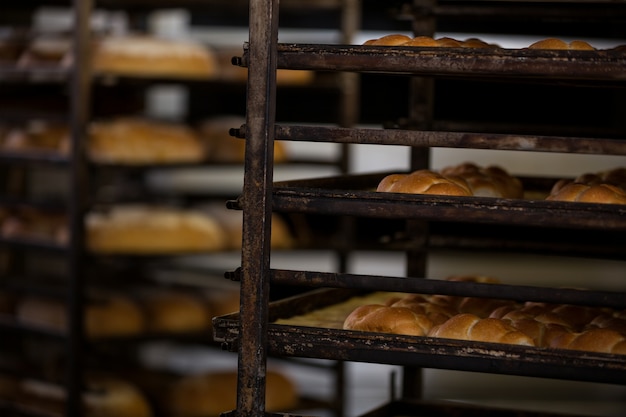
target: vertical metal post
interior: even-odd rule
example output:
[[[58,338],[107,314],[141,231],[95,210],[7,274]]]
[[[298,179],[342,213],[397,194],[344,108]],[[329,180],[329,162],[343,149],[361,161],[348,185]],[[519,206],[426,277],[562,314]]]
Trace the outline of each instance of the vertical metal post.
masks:
[[[244,181],[243,186],[243,223],[241,295],[240,308],[240,339],[238,359],[237,414],[242,417],[263,416],[265,412],[265,391],[266,375],[270,253],[274,135],[276,99],[276,66],[278,34],[279,0],[249,0],[249,56],[246,125],[247,125]]]
[[[71,73],[71,93],[70,108],[71,146],[70,183],[67,207],[68,212],[70,235],[68,253],[69,292],[67,313],[69,326],[67,345],[68,363],[66,379],[67,395],[66,415],[70,417],[82,417],[83,363],[82,353],[84,346],[84,328],[83,323],[84,301],[84,276],[83,263],[84,241],[84,218],[86,203],[86,167],[84,147],[86,128],[90,115],[91,77],[91,52],[90,19],[92,8],[92,0],[73,0],[74,36],[73,51],[74,61]]]

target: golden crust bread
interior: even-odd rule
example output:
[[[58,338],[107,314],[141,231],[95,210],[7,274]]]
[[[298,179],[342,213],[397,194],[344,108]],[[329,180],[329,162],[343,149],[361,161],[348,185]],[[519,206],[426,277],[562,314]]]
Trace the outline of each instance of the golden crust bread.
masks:
[[[210,328],[211,324],[211,316],[210,307],[200,298],[186,292],[178,291],[171,289],[156,289],[142,291],[137,294],[137,301],[144,313],[146,318],[146,330],[150,332],[164,333],[193,332],[206,330]]]
[[[464,340],[512,344],[528,346],[534,346],[533,339],[515,328],[508,321],[492,318],[486,318],[482,319],[474,314],[462,313],[451,318],[443,324],[433,327],[428,336]]]
[[[416,313],[413,309],[405,307],[398,307],[375,304],[370,304],[357,307],[346,318],[344,322],[343,328],[349,330],[356,330],[372,332],[379,332],[420,336],[425,336],[435,323],[425,314]]]
[[[413,194],[432,194],[458,196],[471,196],[471,192],[468,185],[463,179],[455,177],[445,177],[433,171],[427,170],[418,170],[408,174],[392,174],[382,179],[377,188],[377,192],[415,193]]]
[[[216,371],[184,377],[172,384],[167,395],[167,407],[170,413],[178,417],[217,417],[222,413],[236,408],[237,380],[237,373],[232,371]],[[266,373],[266,388],[265,409],[270,412],[286,411],[295,407],[298,401],[298,394],[295,384],[285,374],[269,369]]]
[[[564,50],[593,50],[596,49],[588,43],[584,41],[575,40],[570,42],[569,43],[560,39],[554,38],[548,38],[535,42],[528,47],[530,49],[541,49]]]
[[[626,191],[613,185],[603,183],[590,185],[570,182],[560,183],[552,189],[551,194],[545,199],[551,201],[563,201],[591,203],[614,204],[626,204]]]
[[[463,178],[467,183],[472,191],[472,195],[477,196],[505,198],[523,198],[524,192],[522,183],[519,179],[511,175],[504,169],[496,165],[482,167],[470,162],[465,162],[460,164],[445,167],[439,172],[446,177],[454,176]]]
[[[150,120],[141,118],[122,117],[113,120],[92,122],[88,130],[88,136],[87,153],[92,161],[98,163],[113,163],[129,165],[176,163],[190,163],[205,160],[205,149],[197,133],[192,129],[184,125]]]
[[[145,330],[145,322],[143,313],[134,300],[124,296],[107,294],[106,296],[100,295],[91,299],[85,307],[84,324],[85,332],[89,338],[112,337],[138,334]],[[44,329],[64,333],[68,330],[67,315],[67,305],[60,300],[41,296],[26,296],[17,301],[15,314],[17,320],[30,325]]]
[[[226,239],[224,231],[212,217],[197,211],[163,207],[133,206],[114,206],[107,212],[93,212],[88,214],[86,221],[86,238],[89,250],[100,253],[151,254],[160,254],[194,252],[208,252],[222,250],[226,245]]]
[[[152,77],[170,77],[186,79],[210,79],[216,77],[218,73],[218,65],[213,53],[207,47],[191,41],[171,40],[139,35],[130,35],[128,36],[113,36],[102,39],[97,43],[93,55],[93,69],[96,74],[101,74],[151,78]]]

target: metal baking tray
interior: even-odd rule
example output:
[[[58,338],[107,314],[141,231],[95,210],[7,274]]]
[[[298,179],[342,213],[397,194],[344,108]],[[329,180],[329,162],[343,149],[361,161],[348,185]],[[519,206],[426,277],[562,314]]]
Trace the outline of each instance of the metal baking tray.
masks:
[[[270,303],[268,311],[268,353],[277,356],[290,356],[389,364],[419,367],[493,373],[617,384],[626,384],[626,356],[559,349],[553,349],[491,343],[354,331],[340,329],[279,324],[274,323],[279,319],[289,318],[342,302],[359,293],[354,290],[338,289],[318,289],[305,294]],[[224,349],[234,351],[238,349],[240,330],[238,313],[213,318],[215,340],[221,341]]]
[[[296,212],[392,219],[396,218],[473,223],[533,226],[559,228],[610,230],[615,232],[626,231],[626,205],[553,201],[526,199],[507,199],[483,197],[467,197],[375,192],[376,186],[386,175],[399,172],[376,173],[278,182],[273,185],[273,210],[283,212]],[[232,208],[239,207],[238,202],[228,204]]]

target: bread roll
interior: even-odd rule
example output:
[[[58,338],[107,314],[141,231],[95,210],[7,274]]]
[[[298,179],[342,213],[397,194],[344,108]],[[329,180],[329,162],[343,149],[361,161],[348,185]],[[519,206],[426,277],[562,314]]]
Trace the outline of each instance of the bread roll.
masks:
[[[380,38],[369,40],[364,43],[365,45],[386,46],[395,46],[404,44],[407,42],[411,41],[412,38],[408,36],[400,34],[390,34],[384,36]]]
[[[532,338],[516,329],[508,321],[492,318],[481,318],[475,315],[466,313],[462,313],[454,316],[442,324],[432,328],[427,336],[453,339],[512,344],[530,346],[535,346]]]
[[[348,330],[356,330],[372,332],[378,332],[419,336],[425,336],[435,323],[425,314],[416,313],[414,310],[406,307],[400,307],[388,306],[377,304],[370,304],[357,307],[347,316],[342,327]]]
[[[150,417],[154,414],[150,405],[142,392],[132,384],[116,378],[107,377],[87,378],[87,389],[83,394],[84,416],[89,417]],[[30,408],[39,409],[49,412],[53,410],[64,413],[66,394],[66,390],[64,386],[38,380],[26,379],[21,382],[20,389],[25,401]]]
[[[32,208],[22,208],[14,211],[7,215],[2,222],[0,233],[4,238],[35,240],[53,244],[63,245],[67,244],[69,240],[68,229],[68,221],[65,213],[59,213],[47,212]]]
[[[116,75],[138,77],[170,77],[186,79],[210,79],[218,76],[218,67],[213,53],[206,47],[192,41],[180,40],[171,40],[139,35],[130,35],[128,36],[113,36],[105,38],[99,41],[95,48],[93,56],[93,69],[96,74]]]
[[[88,130],[87,152],[90,160],[97,163],[134,165],[149,164],[184,163],[198,162],[205,159],[205,149],[196,131],[182,124],[170,123],[139,118],[124,117],[111,120],[92,122]]]
[[[562,201],[590,203],[613,204],[626,204],[626,191],[613,185],[603,183],[592,185],[581,184],[573,182],[569,182],[564,185],[560,183],[556,184],[551,193],[546,199],[550,201]]]
[[[168,394],[168,410],[170,414],[179,417],[217,417],[222,413],[236,408],[237,383],[237,373],[230,371],[215,371],[193,376],[184,377],[172,384]],[[275,370],[267,369],[266,376],[265,409],[269,412],[283,412],[295,407],[299,401],[295,384],[284,374]]]
[[[552,38],[548,38],[536,42],[532,44],[527,48],[532,49],[541,49],[564,50],[593,50],[596,49],[588,43],[584,41],[575,40],[570,42],[569,43],[560,39]]]
[[[135,301],[128,297],[116,294],[99,294],[89,299],[85,307],[83,320],[86,335],[91,338],[117,337],[139,334],[145,330],[145,316]],[[22,297],[16,304],[16,319],[23,323],[50,331],[64,333],[68,332],[68,305],[61,300],[35,295]]]
[[[387,176],[380,181],[376,191],[381,192],[409,193],[418,194],[429,194],[459,196],[472,196],[471,191],[468,185],[463,179],[452,177],[446,177],[430,170],[418,170],[408,174],[392,174]]]
[[[505,170],[498,166],[492,166],[482,167],[470,162],[465,162],[460,164],[446,167],[440,170],[441,174],[447,177],[456,176],[463,178],[467,183],[472,191],[472,195],[477,196],[505,198],[523,198],[524,193],[522,184],[520,180],[512,176]]]
[[[86,227],[87,247],[93,252],[109,254],[119,253],[128,254],[160,254],[194,252],[206,252],[222,250],[226,244],[226,238],[224,232],[214,219],[202,212],[162,207],[134,206],[114,206],[107,212],[93,212],[88,214],[86,221]]]
[[[245,119],[239,116],[216,116],[200,123],[198,127],[198,131],[203,142],[207,150],[208,160],[223,163],[243,163],[245,159],[245,140],[233,137],[229,132],[231,128],[239,128],[245,123]],[[283,142],[279,141],[274,141],[274,163],[280,163],[288,161],[288,152]]]
[[[146,330],[150,332],[159,332],[168,333],[204,331],[210,328],[210,322],[212,314],[209,307],[201,298],[185,292],[170,289],[141,290],[137,296],[138,302],[145,314],[146,320]]]
[[[69,155],[70,149],[70,133],[66,124],[62,123],[55,123],[47,121],[32,120],[24,126],[11,128],[3,138],[0,150],[13,152],[30,154],[37,153],[49,153],[61,155]]]
[[[612,329],[600,328],[594,328],[580,332],[569,331],[563,332],[557,337],[552,338],[548,347],[567,349],[614,354],[626,354],[626,336]]]
[[[399,298],[388,304],[391,307],[402,307],[407,308],[418,314],[424,315],[430,319],[434,325],[442,323],[459,312],[452,307],[439,305],[429,302],[427,298],[418,294],[410,294],[404,297]]]

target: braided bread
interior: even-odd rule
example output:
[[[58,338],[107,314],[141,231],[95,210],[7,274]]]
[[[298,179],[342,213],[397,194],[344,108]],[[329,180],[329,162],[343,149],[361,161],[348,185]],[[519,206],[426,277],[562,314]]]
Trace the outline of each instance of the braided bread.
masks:
[[[510,323],[504,320],[493,318],[486,318],[482,319],[475,315],[467,313],[463,313],[454,316],[442,324],[433,327],[427,336],[434,337],[474,341],[513,344],[528,346],[535,346],[532,338],[513,327]]]
[[[514,177],[501,167],[495,166],[482,167],[470,162],[466,162],[453,166],[444,167],[440,172],[443,176],[457,176],[463,178],[469,185],[473,195],[478,196],[508,198],[523,198],[523,186],[520,180]]]
[[[614,330],[606,328],[594,328],[582,331],[583,332],[564,331],[549,341],[548,347],[576,350],[580,350],[603,353],[618,354],[626,354],[626,336]]]
[[[546,200],[555,201],[566,201],[592,203],[615,204],[626,204],[626,191],[614,185],[604,183],[589,185],[572,182],[562,183],[557,182]]]
[[[383,332],[387,333],[420,336],[426,335],[433,325],[433,321],[424,314],[419,314],[409,308],[403,307],[392,307],[379,304],[369,304],[360,306],[353,310],[344,321],[343,327],[344,329],[374,332]]]
[[[411,193],[416,194],[433,194],[438,195],[469,196],[473,195],[466,181],[457,177],[447,177],[432,171],[424,169],[415,171],[409,174],[391,174],[382,179],[378,186],[376,191],[381,192]]]

